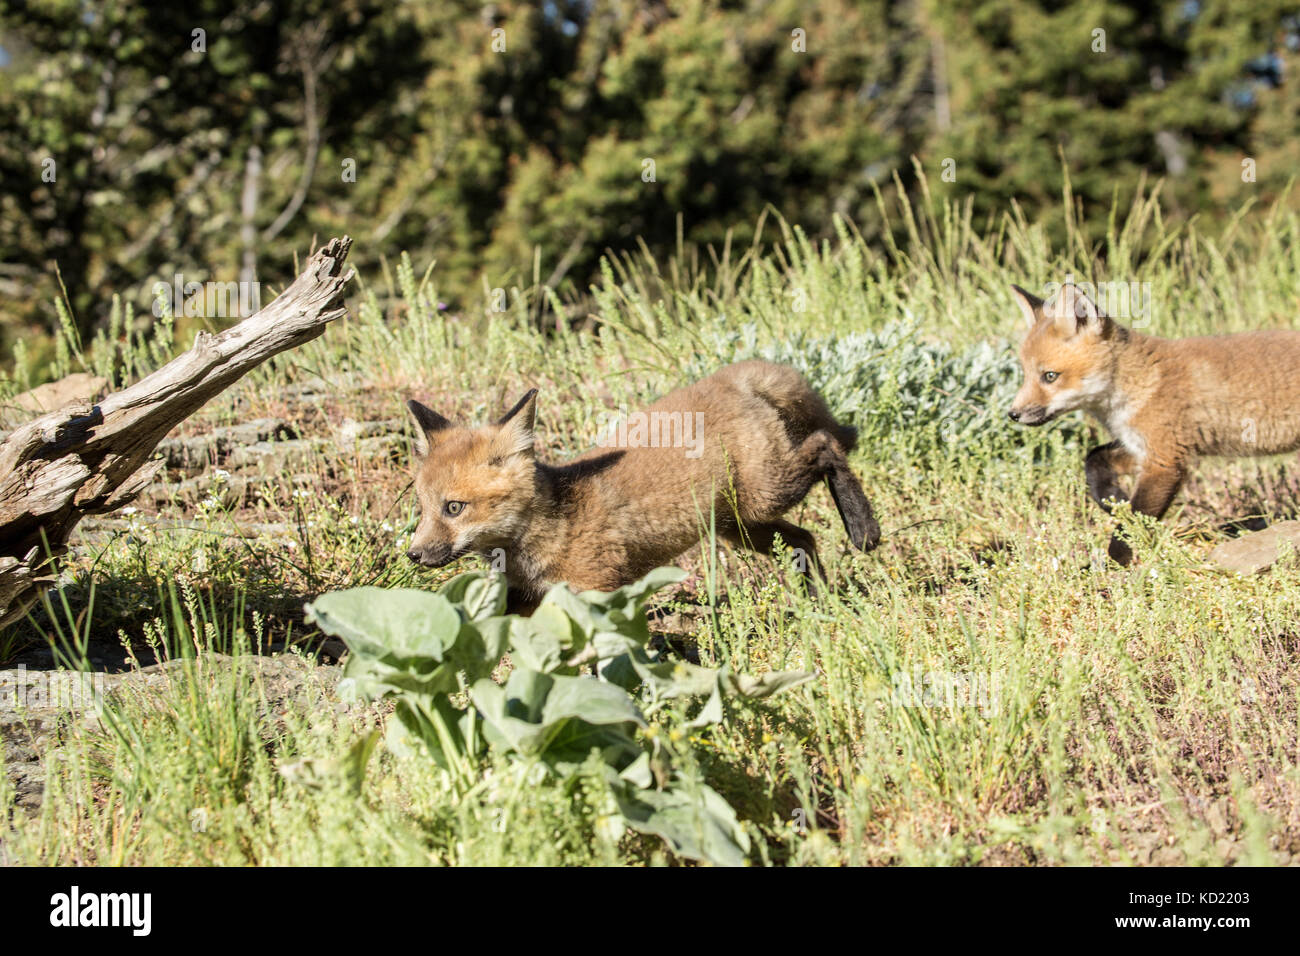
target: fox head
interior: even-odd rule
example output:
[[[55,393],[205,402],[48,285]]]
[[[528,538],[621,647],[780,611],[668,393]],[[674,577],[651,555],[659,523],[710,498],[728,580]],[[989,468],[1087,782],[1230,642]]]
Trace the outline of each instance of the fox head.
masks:
[[[471,552],[486,553],[497,548],[509,549],[517,541],[531,514],[536,491],[534,448],[535,403],[537,392],[534,388],[497,422],[479,427],[454,426],[449,420],[416,401],[406,403],[417,425],[415,492],[422,513],[407,554],[410,559],[428,567],[441,567]]]
[[[1119,327],[1074,285],[1066,283],[1051,301],[1044,301],[1017,286],[1011,287],[1029,329],[1020,349],[1024,380],[1008,412],[1010,419],[1023,425],[1035,426],[1043,424],[1065,413],[1090,406],[1111,389],[1114,372],[1113,349],[1114,332]]]

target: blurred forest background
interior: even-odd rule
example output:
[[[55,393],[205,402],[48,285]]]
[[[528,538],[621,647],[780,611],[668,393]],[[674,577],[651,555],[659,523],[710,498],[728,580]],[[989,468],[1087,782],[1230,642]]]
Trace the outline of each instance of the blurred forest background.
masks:
[[[851,220],[869,241],[884,241],[880,206],[923,184],[966,202],[978,222],[1021,208],[1026,217],[1063,230],[1062,181],[1068,171],[1080,216],[1105,219],[1114,202],[1127,206],[1143,177],[1162,178],[1165,213],[1216,221],[1284,195],[1300,158],[1300,4],[1273,0],[1141,3],[1101,0],[548,0],[539,3],[375,0],[191,0],[185,3],[0,0],[0,343],[6,357],[19,337],[37,343],[56,327],[60,276],[81,336],[105,324],[115,293],[147,322],[156,281],[261,281],[263,302],[285,285],[312,242],[347,232],[357,239],[352,259],[366,278],[403,250],[422,268],[434,260],[445,308],[473,314],[490,288],[545,284],[570,300],[581,298],[607,250],[647,249],[668,256],[679,244],[750,243],[766,209],[818,236],[832,234],[835,213]]]

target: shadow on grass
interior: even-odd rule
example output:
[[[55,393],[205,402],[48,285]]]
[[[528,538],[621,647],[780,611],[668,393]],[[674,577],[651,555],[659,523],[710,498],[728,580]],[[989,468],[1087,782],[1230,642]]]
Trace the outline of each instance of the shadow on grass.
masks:
[[[309,651],[318,651],[326,638],[304,622],[303,606],[317,595],[288,591],[271,581],[254,577],[239,584],[208,582],[192,583],[146,577],[83,572],[70,582],[50,592],[29,611],[25,619],[0,632],[0,667],[47,670],[64,667],[113,673],[153,664],[202,651],[228,652],[241,642],[255,653],[273,653],[295,645]]]

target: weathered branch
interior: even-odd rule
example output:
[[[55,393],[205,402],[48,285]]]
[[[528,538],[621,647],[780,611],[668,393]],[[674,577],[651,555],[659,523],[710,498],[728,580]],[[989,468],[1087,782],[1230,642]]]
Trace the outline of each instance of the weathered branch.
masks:
[[[0,627],[21,617],[55,578],[51,561],[66,552],[69,536],[83,516],[111,511],[127,503],[147,485],[164,463],[161,459],[150,460],[158,444],[173,427],[243,375],[272,356],[318,337],[327,323],[343,315],[342,296],[353,272],[343,268],[352,240],[347,237],[332,240],[310,259],[304,272],[274,301],[236,326],[217,335],[199,332],[192,349],[137,383],[94,404],[73,404],[18,427],[0,447]]]

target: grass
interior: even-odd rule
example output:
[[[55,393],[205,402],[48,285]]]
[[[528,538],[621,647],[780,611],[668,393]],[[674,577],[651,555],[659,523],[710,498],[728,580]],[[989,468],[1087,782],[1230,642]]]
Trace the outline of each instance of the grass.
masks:
[[[449,416],[482,419],[538,386],[541,445],[553,460],[591,447],[604,409],[637,404],[731,359],[759,353],[798,363],[864,435],[853,462],[881,518],[885,542],[873,555],[851,554],[827,494],[818,489],[790,518],[815,530],[836,586],[811,599],[760,558],[705,548],[682,559],[691,576],[667,601],[664,627],[697,648],[702,662],[750,672],[815,667],[819,678],[763,706],[739,710],[691,750],[754,835],[754,864],[1208,864],[1289,862],[1300,850],[1297,689],[1300,685],[1299,569],[1292,560],[1250,579],[1214,572],[1204,560],[1227,519],[1292,517],[1300,490],[1293,461],[1205,462],[1165,522],[1140,525],[1142,562],[1126,572],[1097,561],[1111,525],[1084,491],[1082,456],[1101,436],[1079,419],[1031,432],[1002,424],[1002,410],[1019,381],[1012,348],[1019,320],[1008,289],[1076,276],[1151,283],[1155,334],[1174,336],[1293,324],[1300,281],[1300,222],[1284,209],[1247,211],[1219,235],[1166,224],[1152,195],[1090,234],[1078,215],[1065,248],[1055,248],[1015,211],[983,229],[942,197],[899,208],[910,242],[872,249],[846,224],[822,243],[783,223],[766,224],[775,245],[706,257],[687,249],[665,264],[639,253],[615,258],[587,301],[560,303],[544,289],[510,289],[506,312],[451,316],[437,310],[436,271],[420,273],[404,257],[364,287],[350,315],[320,339],[257,370],[181,429],[187,434],[267,415],[287,417],[303,436],[332,437],[341,421],[397,418],[412,394]],[[595,769],[574,790],[493,762],[466,796],[425,764],[379,750],[360,789],[287,778],[280,768],[333,760],[384,720],[383,708],[340,703],[327,672],[310,669],[315,642],[300,607],[320,592],[362,584],[431,586],[450,574],[414,569],[400,555],[415,516],[404,450],[374,458],[339,447],[286,475],[266,473],[256,496],[231,504],[213,473],[213,495],[140,506],[128,525],[76,549],[49,609],[0,640],[9,659],[40,643],[119,645],[185,661],[161,679],[115,695],[97,725],[68,724],[47,760],[47,796],[34,815],[10,806],[4,852],[15,862],[112,864],[673,863],[661,843],[612,828],[610,798]],[[247,652],[273,650],[307,676],[286,693]],[[309,403],[288,403],[284,386],[318,379],[327,384]],[[185,520],[189,531],[160,531],[152,516]],[[6,387],[38,377],[23,369]],[[205,651],[237,655],[217,665]]]

